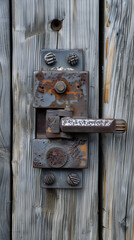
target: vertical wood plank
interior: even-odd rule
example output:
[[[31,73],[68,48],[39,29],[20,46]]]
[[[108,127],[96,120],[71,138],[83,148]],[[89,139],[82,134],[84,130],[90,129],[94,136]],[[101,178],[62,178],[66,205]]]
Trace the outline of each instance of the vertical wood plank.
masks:
[[[89,117],[98,117],[98,27],[99,15],[98,0],[79,0],[75,1],[55,0],[28,0],[30,1],[13,0],[13,98],[14,111],[13,114],[13,159],[12,163],[13,171],[13,205],[12,224],[13,240],[25,239],[42,240],[46,239],[55,240],[84,240],[89,239],[91,240],[98,239],[98,135],[91,135],[89,141],[89,168],[84,171],[84,188],[81,190],[44,190],[40,189],[40,170],[32,168],[32,140],[34,136],[33,131],[33,126],[34,114],[32,105],[33,85],[33,71],[41,69],[40,60],[40,50],[44,48],[60,49],[79,48],[83,48],[85,52],[85,69],[90,71],[90,106]],[[63,26],[59,33],[53,32],[50,27],[50,21],[55,18],[59,18],[63,20]]]
[[[10,238],[10,203],[11,199],[10,198],[10,183],[11,185],[10,178],[10,117],[11,119],[10,110],[10,40],[9,17],[9,1],[7,0],[1,0],[0,3],[0,59],[0,239],[3,240],[9,240]]]
[[[134,20],[134,0],[125,1],[117,0],[112,1],[108,0],[105,3],[105,46],[104,59],[103,98],[103,117],[118,118],[122,118],[126,120],[128,124],[128,129],[127,134],[103,135],[102,140],[103,164],[102,168],[103,176],[103,200],[102,204],[103,218],[103,240],[111,240],[118,239],[127,240],[134,239],[134,183],[134,160],[133,158],[134,154],[133,139],[134,131],[133,133],[134,125],[134,105],[133,107],[134,99],[134,30],[133,26]]]

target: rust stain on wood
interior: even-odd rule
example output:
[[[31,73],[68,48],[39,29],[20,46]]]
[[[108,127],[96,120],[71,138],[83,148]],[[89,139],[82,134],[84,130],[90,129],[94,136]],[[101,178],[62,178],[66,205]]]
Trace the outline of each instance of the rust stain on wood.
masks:
[[[112,35],[110,46],[108,59],[106,73],[105,87],[104,98],[104,103],[108,103],[109,102],[109,98],[110,84],[111,82],[112,68],[114,56],[114,49],[115,51],[114,46],[114,38]]]
[[[109,10],[109,6],[107,1],[106,3],[107,13],[106,26],[109,27],[110,26],[109,17],[108,19]]]
[[[108,55],[108,48],[109,42],[109,38],[107,38],[106,43],[106,59]]]

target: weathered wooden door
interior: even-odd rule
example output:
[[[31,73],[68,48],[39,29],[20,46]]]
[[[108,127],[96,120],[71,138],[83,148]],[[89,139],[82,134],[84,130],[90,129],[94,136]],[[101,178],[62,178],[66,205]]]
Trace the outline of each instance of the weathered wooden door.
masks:
[[[80,240],[95,240],[99,239],[108,240],[134,240],[134,234],[134,162],[133,158],[134,152],[133,142],[134,114],[134,78],[134,28],[133,24],[134,10],[134,0],[106,0],[39,0],[0,0],[0,100],[0,240]],[[89,134],[89,167],[84,172],[84,186],[82,190],[41,190],[40,185],[40,178],[41,170],[33,168],[32,157],[32,141],[34,134],[33,85],[33,71],[41,69],[41,61],[40,50],[45,49],[78,49],[84,49],[85,61],[84,69],[90,72],[89,103],[89,116],[93,118],[103,117],[114,118],[124,118],[128,124],[128,131],[123,135],[105,134],[101,135],[95,134]],[[62,27],[60,31],[52,31],[50,22],[54,19],[62,19]]]

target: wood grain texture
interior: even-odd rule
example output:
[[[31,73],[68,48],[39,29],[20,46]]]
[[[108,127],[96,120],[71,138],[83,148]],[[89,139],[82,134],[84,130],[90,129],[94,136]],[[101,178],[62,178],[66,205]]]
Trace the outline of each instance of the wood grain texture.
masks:
[[[10,110],[10,55],[10,37],[9,30],[10,32],[9,25],[9,1],[7,0],[0,0],[0,239],[3,240],[9,240],[10,238],[10,182],[10,117],[11,119]]]
[[[102,204],[103,218],[103,240],[113,240],[117,239],[126,240],[134,240],[134,147],[133,143],[134,129],[134,57],[134,0],[115,0],[111,1],[109,0],[105,2],[105,50],[104,59],[103,98],[103,113],[102,117],[118,118],[122,118],[126,120],[128,125],[128,130],[126,134],[103,135],[102,140],[102,144],[103,162],[102,166],[103,178],[102,185],[103,183],[103,200]]]
[[[12,234],[13,240],[25,239],[40,240],[94,240],[98,239],[98,135],[90,135],[89,162],[89,168],[84,171],[84,188],[81,190],[42,190],[40,187],[40,170],[32,168],[32,140],[34,136],[33,129],[34,112],[32,107],[33,85],[33,71],[41,69],[40,59],[40,50],[44,48],[53,48],[66,49],[81,48],[85,50],[85,69],[90,71],[90,106],[89,117],[98,117],[98,42],[99,0],[68,0],[70,1],[62,0],[13,0],[13,81],[13,104],[14,108],[13,113],[13,159],[12,163],[13,171],[13,195]],[[63,27],[59,33],[53,32],[50,28],[50,22],[55,18],[59,18],[63,20]]]

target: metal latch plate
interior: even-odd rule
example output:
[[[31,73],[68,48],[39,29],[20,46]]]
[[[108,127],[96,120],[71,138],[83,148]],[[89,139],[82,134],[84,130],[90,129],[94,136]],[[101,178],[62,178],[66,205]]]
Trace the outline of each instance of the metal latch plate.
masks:
[[[43,169],[41,175],[41,187],[44,188],[48,188],[46,189],[53,188],[62,188],[67,189],[74,188],[78,189],[82,188],[82,181],[83,183],[82,174],[82,170],[67,170],[63,169],[61,170],[55,169],[57,170],[49,169],[46,171]],[[69,183],[68,185],[67,179],[68,181],[68,176],[72,174],[77,174],[77,176],[79,179],[79,184],[77,185],[73,185],[73,181],[71,186]],[[47,184],[46,184],[44,180],[46,176],[52,176],[54,177],[54,181],[52,185],[51,184],[51,179],[49,178],[48,180],[50,184],[51,185]]]
[[[61,69],[67,70],[72,69],[76,71],[82,71],[83,69],[83,51],[80,49],[76,50],[78,49],[72,50],[61,50],[57,49],[53,50],[48,49],[46,50],[46,49],[41,51],[41,65],[43,70],[56,70],[57,68],[63,70]],[[56,57],[56,61],[54,65],[55,66],[47,65],[45,61],[44,61],[46,54],[50,53],[51,51]],[[68,60],[68,55],[73,53],[77,55],[79,60],[77,64],[78,65],[72,66],[70,66],[70,65],[67,60]]]
[[[52,167],[55,168],[74,168],[78,169],[87,168],[87,160],[88,138],[86,137],[80,137],[78,138],[73,138],[72,140],[68,140],[56,139],[58,140],[52,139],[35,139],[33,143],[33,166],[37,168],[47,168],[47,169]],[[55,150],[55,155],[53,155],[53,147]],[[56,160],[58,161],[54,161],[54,157],[59,159]]]
[[[83,71],[83,50],[52,50],[51,51],[56,57],[56,61],[54,66],[48,66],[44,60],[46,54],[51,50],[43,50],[41,53],[42,71],[38,71],[34,72],[34,101],[33,105],[36,110],[35,138],[33,141],[33,166],[37,168],[42,168],[41,179],[41,188],[82,188],[82,169],[87,168],[88,156],[88,136],[85,134],[75,134],[70,136],[60,131],[60,126],[59,124],[62,116],[66,116],[66,109],[68,106],[73,109],[73,117],[88,118],[89,76],[87,71]],[[74,66],[70,66],[67,60],[68,54],[75,53],[79,59],[78,64]],[[66,88],[65,93],[59,94],[56,90],[56,84],[62,81]]]
[[[85,71],[80,72],[68,71],[69,72],[59,71],[45,71],[41,72],[35,72],[34,75],[34,107],[37,108],[46,108],[48,109],[53,108],[55,109],[66,108],[67,105],[72,106],[74,110],[73,112],[73,116],[79,117],[87,117],[88,111],[88,88],[89,90],[88,83],[88,72],[83,72]],[[55,90],[55,86],[58,81],[63,81],[66,85],[66,92],[63,94],[58,94]]]

